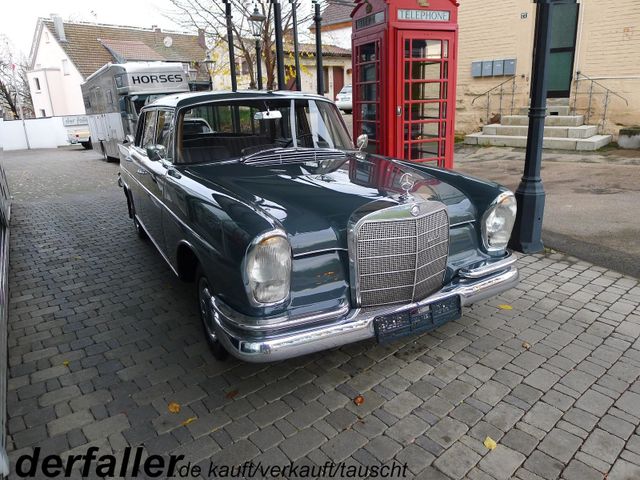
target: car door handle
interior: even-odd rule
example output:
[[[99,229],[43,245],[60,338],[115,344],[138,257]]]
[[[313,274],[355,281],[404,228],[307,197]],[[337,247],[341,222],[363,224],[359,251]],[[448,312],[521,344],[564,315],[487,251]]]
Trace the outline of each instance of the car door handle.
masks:
[[[144,175],[148,174],[148,173],[145,169],[139,168],[137,170],[137,174]]]

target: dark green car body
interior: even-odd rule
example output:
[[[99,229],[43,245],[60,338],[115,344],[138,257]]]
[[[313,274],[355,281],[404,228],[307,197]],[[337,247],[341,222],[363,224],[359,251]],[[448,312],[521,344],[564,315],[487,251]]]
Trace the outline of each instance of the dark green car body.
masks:
[[[294,356],[373,336],[372,322],[350,340],[318,335],[325,341],[315,342],[307,338],[324,326],[347,326],[366,311],[381,313],[379,308],[354,305],[352,273],[350,267],[349,224],[355,212],[377,212],[408,202],[434,202],[445,205],[449,224],[448,251],[441,292],[472,282],[473,278],[505,277],[475,297],[457,293],[464,305],[509,288],[517,282],[517,270],[510,252],[485,249],[481,225],[485,213],[499,196],[509,192],[504,187],[455,172],[352,150],[300,162],[256,163],[234,159],[188,163],[180,161],[178,134],[186,128],[180,125],[181,111],[204,102],[228,102],[234,99],[277,98],[310,98],[323,103],[321,97],[293,93],[238,92],[222,94],[195,94],[166,97],[145,108],[142,116],[156,115],[156,130],[160,136],[160,115],[172,121],[171,160],[149,158],[149,150],[143,148],[144,124],[139,125],[137,138],[121,147],[121,177],[131,215],[146,232],[173,270],[184,280],[193,280],[197,270],[205,272],[210,284],[217,337],[232,354],[250,361],[267,361]],[[269,232],[279,232],[287,238],[291,248],[290,292],[285,300],[274,305],[257,305],[248,297],[244,266],[248,252],[258,237]],[[290,333],[297,338],[299,348],[288,349],[285,338]],[[412,184],[410,193],[403,183],[408,177]],[[272,345],[268,342],[271,338],[278,340]]]

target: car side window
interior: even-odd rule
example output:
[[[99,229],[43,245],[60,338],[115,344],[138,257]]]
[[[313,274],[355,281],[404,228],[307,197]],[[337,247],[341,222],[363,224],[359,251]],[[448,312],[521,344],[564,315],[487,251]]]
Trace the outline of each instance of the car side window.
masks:
[[[174,112],[169,110],[159,110],[157,118],[157,135],[155,143],[165,147],[166,156],[166,160],[171,161],[173,160],[173,148],[174,126],[173,127]]]
[[[144,126],[142,138],[142,142],[141,146],[145,149],[150,146],[154,145],[156,142],[156,129],[155,131],[156,123],[156,110],[147,110],[144,115]]]

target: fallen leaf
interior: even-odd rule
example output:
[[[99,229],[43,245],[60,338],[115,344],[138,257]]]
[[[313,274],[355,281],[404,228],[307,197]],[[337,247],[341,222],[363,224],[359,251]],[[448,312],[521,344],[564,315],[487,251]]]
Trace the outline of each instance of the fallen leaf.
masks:
[[[189,424],[193,422],[198,418],[196,417],[190,417],[181,423],[182,426],[190,425]]]
[[[62,362],[63,366],[68,367],[70,365],[70,361],[66,360],[65,360]]]
[[[361,395],[357,395],[353,400],[354,404],[358,406],[362,405],[364,402],[365,401],[363,396]]]
[[[240,392],[236,389],[234,390],[232,390],[226,393],[226,398],[231,399],[235,398],[238,394]]]
[[[504,310],[511,310],[514,308],[511,305],[503,304],[499,305],[498,304],[498,308]]]
[[[494,450],[497,446],[497,443],[491,437],[487,436],[483,442],[484,446],[490,450]]]
[[[528,342],[524,341],[526,342],[523,342],[522,347],[528,350],[529,348],[530,350],[531,346]]]
[[[168,411],[171,413],[179,413],[181,409],[181,407],[178,403],[174,402],[170,402],[168,406]]]

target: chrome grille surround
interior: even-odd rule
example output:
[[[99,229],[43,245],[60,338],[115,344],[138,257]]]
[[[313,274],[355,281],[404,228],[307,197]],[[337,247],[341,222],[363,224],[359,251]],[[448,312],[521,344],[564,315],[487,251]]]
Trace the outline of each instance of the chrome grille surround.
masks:
[[[351,219],[348,230],[351,291],[354,306],[361,307],[418,301],[441,288],[446,270],[449,247],[449,220],[445,204],[437,201],[410,202],[385,208],[374,205],[355,212]]]

